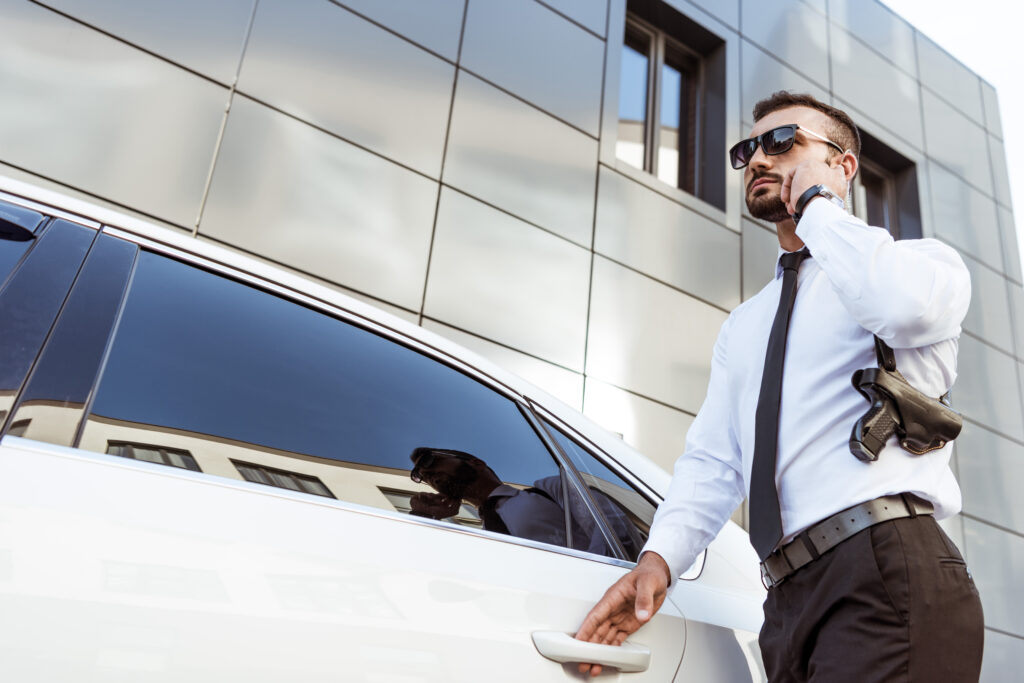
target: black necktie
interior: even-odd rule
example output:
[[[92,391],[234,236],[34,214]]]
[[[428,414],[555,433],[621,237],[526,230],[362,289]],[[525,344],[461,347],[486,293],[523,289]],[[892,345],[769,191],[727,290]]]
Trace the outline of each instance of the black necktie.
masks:
[[[755,442],[750,495],[750,534],[751,542],[762,561],[772,552],[783,534],[780,508],[775,479],[778,441],[778,426],[787,332],[796,292],[799,266],[810,253],[806,248],[796,252],[787,252],[780,257],[783,274],[780,300],[769,338],[755,420]]]

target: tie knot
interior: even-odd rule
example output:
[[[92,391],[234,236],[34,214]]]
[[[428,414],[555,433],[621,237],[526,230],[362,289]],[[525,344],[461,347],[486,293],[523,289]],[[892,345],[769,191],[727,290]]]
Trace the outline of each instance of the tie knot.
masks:
[[[810,256],[809,250],[806,247],[798,251],[784,253],[780,258],[780,265],[785,270],[791,270],[798,271],[801,264],[804,259]]]

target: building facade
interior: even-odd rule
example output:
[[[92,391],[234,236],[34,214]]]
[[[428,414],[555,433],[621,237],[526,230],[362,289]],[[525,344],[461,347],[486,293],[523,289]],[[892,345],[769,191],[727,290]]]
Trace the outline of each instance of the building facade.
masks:
[[[704,397],[714,337],[730,311],[770,280],[777,244],[773,227],[746,215],[740,174],[726,167],[726,149],[750,130],[754,102],[778,89],[808,92],[849,112],[865,133],[863,168],[851,197],[855,213],[903,238],[935,237],[957,248],[972,273],[973,298],[960,343],[960,375],[952,396],[966,423],[952,462],[964,493],[963,514],[943,524],[967,556],[983,598],[987,629],[983,680],[1010,680],[1024,658],[1024,560],[1024,443],[1024,293],[995,90],[879,2],[846,0],[226,0],[215,3],[109,0],[0,0],[0,173],[109,205],[296,270],[444,335],[508,367],[608,427],[667,469],[684,446],[685,433]]]

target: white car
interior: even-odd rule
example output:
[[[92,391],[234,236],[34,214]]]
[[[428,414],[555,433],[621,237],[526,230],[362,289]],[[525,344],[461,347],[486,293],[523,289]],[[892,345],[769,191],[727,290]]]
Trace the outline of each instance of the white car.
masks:
[[[756,640],[764,594],[745,532],[731,522],[674,588],[661,611],[622,647],[584,644],[571,637],[596,599],[633,564],[670,477],[629,446],[541,390],[443,338],[314,282],[202,240],[10,179],[0,178],[0,681],[209,681],[578,681],[576,661],[605,663],[607,681],[763,681]]]

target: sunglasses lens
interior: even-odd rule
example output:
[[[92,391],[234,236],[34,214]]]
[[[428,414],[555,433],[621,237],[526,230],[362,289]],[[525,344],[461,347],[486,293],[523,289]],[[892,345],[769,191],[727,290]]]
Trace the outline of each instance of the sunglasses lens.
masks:
[[[795,129],[790,126],[786,126],[767,131],[762,137],[762,143],[765,154],[772,155],[780,154],[786,152],[792,147],[795,135]]]
[[[750,139],[739,142],[730,149],[730,159],[733,169],[739,169],[747,165],[755,152],[758,144],[756,139]]]

